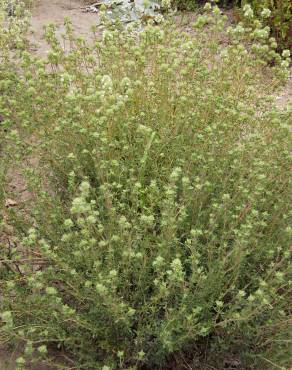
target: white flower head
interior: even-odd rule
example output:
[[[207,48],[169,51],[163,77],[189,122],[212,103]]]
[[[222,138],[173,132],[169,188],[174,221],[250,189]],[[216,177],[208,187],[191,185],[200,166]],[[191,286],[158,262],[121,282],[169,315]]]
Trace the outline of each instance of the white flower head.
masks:
[[[290,51],[291,50],[285,49],[282,53],[283,58],[289,58],[291,54]]]
[[[163,15],[160,14],[156,16],[155,19],[155,23],[160,24],[164,21],[164,19]]]
[[[271,12],[270,9],[266,8],[264,8],[261,13],[262,18],[266,18],[265,19],[270,17],[271,16]]]
[[[246,4],[243,9],[244,13],[244,17],[249,18],[253,18],[254,14],[254,13],[250,5],[248,4]]]
[[[101,78],[101,82],[103,89],[108,90],[112,90],[112,85],[113,85],[111,77],[109,75],[105,75]]]
[[[166,9],[170,9],[171,7],[171,0],[162,0],[161,3],[162,8]]]

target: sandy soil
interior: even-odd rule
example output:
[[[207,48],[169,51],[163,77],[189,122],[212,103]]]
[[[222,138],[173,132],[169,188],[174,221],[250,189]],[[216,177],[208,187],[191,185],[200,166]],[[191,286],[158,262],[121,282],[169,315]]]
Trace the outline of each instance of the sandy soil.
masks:
[[[76,34],[80,35],[87,39],[87,40],[91,38],[92,33],[90,30],[92,26],[97,25],[98,21],[98,18],[96,14],[83,12],[83,9],[85,2],[81,0],[37,0],[37,3],[32,12],[31,24],[33,32],[30,38],[32,43],[35,44],[36,53],[41,56],[45,56],[49,48],[43,37],[43,29],[44,25],[50,22],[55,23],[58,28],[57,34],[60,36],[64,31],[64,18],[68,16],[71,20]]]
[[[292,104],[292,69],[290,69],[290,76],[285,87],[282,90],[275,99],[276,106],[281,109],[283,110],[283,109],[287,108],[287,107],[290,101]]]

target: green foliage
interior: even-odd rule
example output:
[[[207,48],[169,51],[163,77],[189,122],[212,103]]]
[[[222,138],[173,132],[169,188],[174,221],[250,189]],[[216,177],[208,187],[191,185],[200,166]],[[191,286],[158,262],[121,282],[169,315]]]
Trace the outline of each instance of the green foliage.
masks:
[[[233,7],[236,11],[239,6],[240,10],[239,13],[242,13],[242,9],[247,5],[251,5],[254,12],[254,18],[262,21],[265,26],[269,26],[271,30],[271,36],[276,38],[281,48],[286,47],[292,48],[292,4],[291,0],[223,0],[214,2],[223,7]],[[191,0],[175,0],[172,4],[182,10],[194,10],[198,9],[209,1]],[[262,13],[265,9],[270,9],[270,16],[262,18]]]
[[[105,30],[101,39],[96,38],[92,46],[73,36],[71,23],[66,19],[64,43],[58,42],[53,24],[48,26],[45,35],[52,48],[46,60],[39,59],[27,51],[21,52],[15,75],[4,72],[2,83],[2,101],[6,102],[8,119],[14,120],[8,136],[10,148],[20,154],[39,158],[38,167],[28,166],[24,172],[32,191],[25,218],[14,215],[15,247],[1,245],[1,293],[0,308],[1,316],[0,341],[24,344],[24,355],[17,360],[20,369],[31,358],[49,358],[51,345],[65,349],[77,368],[88,369],[163,368],[171,355],[185,351],[193,344],[209,343],[209,350],[227,351],[239,344],[246,367],[251,363],[260,368],[267,367],[270,361],[284,367],[289,365],[288,338],[290,314],[288,303],[291,229],[289,166],[290,158],[288,125],[291,121],[291,111],[279,112],[271,106],[271,100],[261,98],[261,92],[268,94],[266,79],[269,73],[271,89],[279,83],[273,73],[286,74],[289,55],[283,59],[274,52],[266,32],[252,35],[255,41],[250,53],[244,45],[249,31],[240,25],[227,31],[228,45],[223,47],[220,40],[225,20],[215,7],[213,15],[205,15],[195,21],[196,38],[178,31],[171,24],[161,28],[149,26],[137,34],[131,27],[123,31],[114,28]],[[277,61],[274,70],[266,66],[271,57]],[[10,69],[12,65],[8,56],[6,64]]]
[[[18,50],[23,50],[27,44],[24,36],[26,34],[28,23],[25,12],[22,6],[15,4],[15,18],[7,19],[7,14],[8,0],[1,0],[0,3],[0,234],[2,234],[2,209],[4,205],[4,191],[5,175],[7,168],[7,159],[9,155],[6,145],[6,134],[12,128],[11,111],[15,103],[12,98],[9,102],[6,98],[12,94],[17,79],[16,66],[16,62],[13,58],[13,56],[17,56]]]
[[[261,18],[263,13],[264,9],[270,9],[270,14],[263,22],[269,26],[272,31],[272,35],[278,40],[281,45],[292,48],[292,4],[290,0],[242,0],[241,5],[251,4],[255,12],[255,15]]]
[[[4,171],[4,165],[2,161],[2,157],[1,157],[0,162],[0,208],[1,210],[4,205],[4,184],[5,180]],[[2,221],[2,216],[0,212],[0,224]],[[3,155],[1,151],[0,150],[0,154],[1,156]]]

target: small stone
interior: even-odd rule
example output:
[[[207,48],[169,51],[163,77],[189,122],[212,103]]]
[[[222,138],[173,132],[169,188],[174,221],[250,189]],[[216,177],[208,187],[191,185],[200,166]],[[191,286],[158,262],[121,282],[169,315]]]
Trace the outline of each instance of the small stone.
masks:
[[[5,202],[5,207],[8,208],[13,207],[17,205],[17,202],[11,199],[7,199]]]

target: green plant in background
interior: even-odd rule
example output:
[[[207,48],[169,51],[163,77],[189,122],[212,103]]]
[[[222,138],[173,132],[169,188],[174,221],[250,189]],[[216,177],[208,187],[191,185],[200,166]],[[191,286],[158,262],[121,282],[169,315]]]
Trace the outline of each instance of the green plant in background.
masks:
[[[251,5],[254,12],[254,19],[258,18],[264,25],[268,25],[271,29],[271,35],[277,39],[280,48],[286,47],[291,48],[292,46],[292,4],[290,0],[225,0],[219,1],[213,1],[223,7],[233,7],[236,11],[236,13],[242,13],[242,9],[247,5]],[[209,1],[191,0],[175,0],[172,4],[180,10],[198,10]],[[264,9],[270,10],[269,16],[265,13]],[[264,14],[264,17],[261,15]]]
[[[288,302],[291,229],[289,201],[291,197],[289,131],[292,111],[279,112],[271,106],[271,99],[262,97],[280,83],[278,76],[287,74],[288,52],[282,57],[276,53],[265,29],[258,36],[240,24],[227,30],[228,45],[222,46],[222,33],[226,23],[218,8],[210,7],[213,14],[207,13],[195,20],[196,37],[178,31],[171,23],[161,27],[148,26],[137,34],[131,26],[125,30],[109,28],[89,46],[82,38],[74,38],[71,23],[66,19],[65,50],[56,37],[54,25],[47,25],[45,36],[51,47],[46,60],[39,59],[27,51],[21,52],[13,74],[2,73],[1,101],[12,124],[8,133],[9,150],[22,160],[28,155],[40,159],[37,168],[28,165],[24,172],[31,189],[31,201],[27,204],[26,217],[11,214],[10,221],[15,229],[15,248],[1,245],[0,258],[1,325],[0,342],[23,345],[23,356],[18,359],[19,370],[32,359],[46,359],[56,366],[50,352],[51,347],[64,350],[77,369],[112,369],[165,368],[169,357],[203,344],[209,358],[216,348],[216,356],[239,347],[243,365],[266,369],[272,363],[283,368],[289,367],[289,323],[291,312]],[[245,45],[250,33],[255,41],[250,51]],[[275,60],[275,68],[266,67],[271,57]],[[8,52],[5,65],[11,66]]]
[[[292,4],[290,0],[248,0],[241,0],[241,6],[243,7],[247,4],[251,4],[255,12],[255,15],[261,18],[265,18],[264,22],[271,27],[272,34],[279,42],[281,44],[285,46],[292,47]],[[270,9],[270,14],[265,13],[265,9]]]

